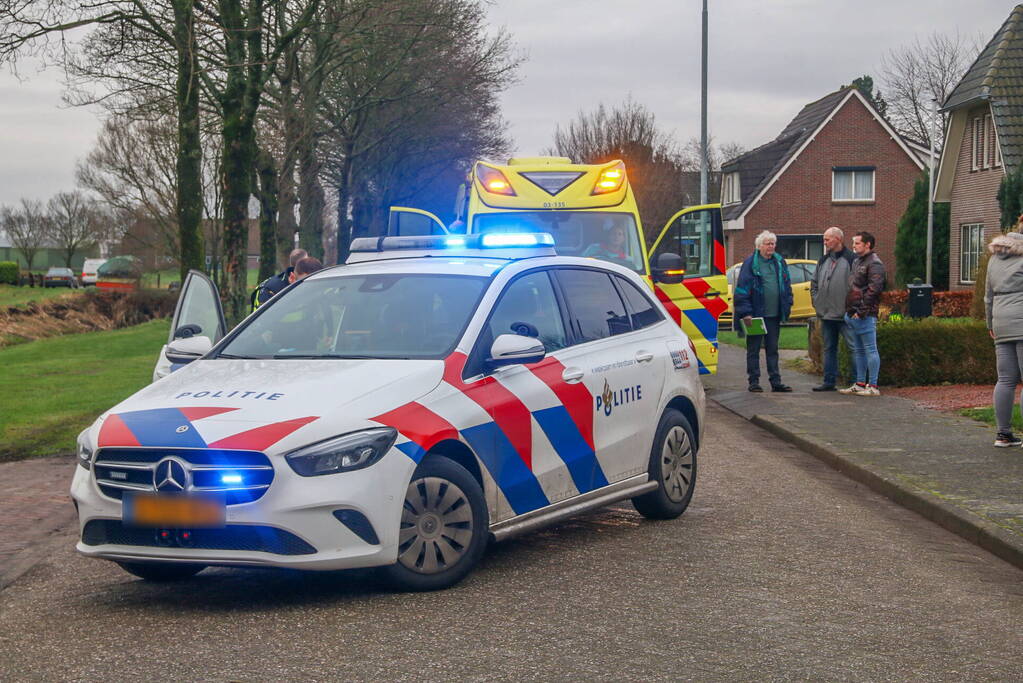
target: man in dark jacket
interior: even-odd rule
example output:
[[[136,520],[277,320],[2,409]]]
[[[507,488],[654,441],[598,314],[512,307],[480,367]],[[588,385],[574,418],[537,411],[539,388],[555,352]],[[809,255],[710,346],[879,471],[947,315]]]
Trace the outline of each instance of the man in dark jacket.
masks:
[[[734,315],[748,327],[754,317],[763,317],[767,334],[757,335],[747,335],[747,372],[750,392],[761,392],[759,354],[761,346],[765,347],[766,364],[772,391],[779,392],[791,392],[792,388],[782,383],[779,367],[778,342],[781,324],[787,320],[792,306],[793,296],[787,263],[775,250],[778,238],[772,233],[765,230],[755,240],[755,251],[742,264],[734,291]]]
[[[856,257],[852,265],[849,291],[847,296],[845,321],[852,333],[854,343],[853,352],[856,380],[849,388],[840,390],[840,393],[864,396],[880,396],[877,384],[880,365],[880,359],[876,342],[876,328],[881,294],[885,285],[886,276],[884,264],[874,252],[875,238],[871,233],[863,231],[854,235],[852,247]]]
[[[268,278],[258,285],[252,295],[251,304],[251,309],[254,310],[268,301],[275,295],[289,285],[294,280],[292,276],[297,263],[308,256],[305,249],[294,249],[289,255],[289,267],[282,272]]]
[[[845,247],[843,230],[830,226],[822,235],[826,254],[818,261],[814,277],[811,282],[810,291],[817,318],[820,322],[823,345],[822,349],[824,377],[821,385],[814,387],[812,391],[836,391],[839,337],[843,335],[850,350],[854,345],[850,329],[845,323],[845,305],[849,287],[849,278],[854,255],[852,251]]]

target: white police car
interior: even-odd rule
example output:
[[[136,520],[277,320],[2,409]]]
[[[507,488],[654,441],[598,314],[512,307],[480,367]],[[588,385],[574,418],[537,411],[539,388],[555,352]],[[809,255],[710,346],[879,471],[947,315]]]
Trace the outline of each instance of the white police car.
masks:
[[[181,367],[104,413],[79,439],[79,462],[71,489],[80,517],[80,553],[115,561],[131,573],[153,581],[187,577],[210,565],[332,569],[378,566],[397,587],[422,591],[453,585],[474,568],[490,538],[500,540],[627,497],[647,518],[674,518],[685,510],[693,494],[705,399],[692,346],[634,271],[602,261],[553,255],[548,234],[357,239],[348,265],[318,272],[281,293],[214,345],[206,334],[222,325],[213,286],[203,277],[188,278],[181,302],[207,301],[210,308],[179,306],[173,328],[193,336],[169,343],[165,354]]]

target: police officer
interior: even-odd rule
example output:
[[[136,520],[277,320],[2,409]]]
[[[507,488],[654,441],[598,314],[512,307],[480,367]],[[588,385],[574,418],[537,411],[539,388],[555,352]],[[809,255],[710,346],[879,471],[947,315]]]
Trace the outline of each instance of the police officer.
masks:
[[[294,280],[293,275],[296,264],[308,256],[306,250],[298,248],[289,253],[289,268],[265,280],[258,285],[252,295],[251,306],[253,310],[264,304],[276,294],[285,288]]]

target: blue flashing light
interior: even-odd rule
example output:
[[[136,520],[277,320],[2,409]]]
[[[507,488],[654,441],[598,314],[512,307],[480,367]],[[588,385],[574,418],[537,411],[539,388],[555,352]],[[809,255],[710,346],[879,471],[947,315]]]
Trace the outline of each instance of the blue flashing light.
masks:
[[[235,474],[226,474],[221,477],[222,483],[227,484],[238,484],[242,483],[243,479],[241,475]]]
[[[519,247],[542,246],[553,246],[554,242],[553,237],[546,233],[487,233],[482,236],[482,247]]]
[[[467,243],[465,237],[449,237],[445,239],[445,246],[451,248],[465,248]]]

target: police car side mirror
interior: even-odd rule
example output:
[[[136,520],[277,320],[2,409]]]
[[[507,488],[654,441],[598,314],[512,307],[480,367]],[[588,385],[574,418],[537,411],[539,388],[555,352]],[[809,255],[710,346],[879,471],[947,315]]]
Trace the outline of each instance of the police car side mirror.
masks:
[[[492,368],[518,364],[527,364],[537,362],[543,359],[546,354],[546,350],[542,342],[536,338],[510,334],[502,334],[497,337],[492,344],[489,356],[486,361],[488,366]]]
[[[211,350],[213,345],[211,340],[205,336],[200,335],[175,340],[168,344],[164,355],[171,363],[182,364],[188,363],[203,356]]]
[[[662,252],[658,256],[652,269],[653,281],[665,284],[681,284],[685,275],[684,263],[680,255],[670,252]]]

